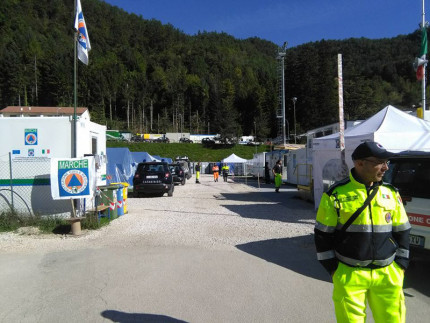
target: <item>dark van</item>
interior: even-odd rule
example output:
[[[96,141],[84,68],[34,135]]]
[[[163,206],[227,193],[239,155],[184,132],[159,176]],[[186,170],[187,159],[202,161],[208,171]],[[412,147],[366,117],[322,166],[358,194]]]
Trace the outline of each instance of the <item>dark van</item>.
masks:
[[[169,196],[173,196],[174,187],[173,178],[167,163],[165,162],[145,162],[138,164],[133,180],[133,192],[135,197],[139,197],[143,195],[152,195],[163,196],[165,192]]]

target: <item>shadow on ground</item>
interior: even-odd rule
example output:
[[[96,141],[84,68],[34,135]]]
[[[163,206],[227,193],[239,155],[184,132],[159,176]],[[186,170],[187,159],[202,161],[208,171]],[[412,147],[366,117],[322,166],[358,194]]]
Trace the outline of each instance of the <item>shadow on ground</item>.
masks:
[[[114,310],[106,310],[101,313],[101,316],[114,322],[125,323],[139,322],[152,323],[186,323],[186,321],[176,319],[168,316],[162,315],[153,314],[137,313],[127,313]]]
[[[295,223],[308,223],[314,225],[316,214],[313,204],[310,203],[297,197],[297,189],[285,189],[280,193],[278,194],[271,191],[255,191],[243,193],[221,193],[217,198],[223,200],[230,201],[253,202],[254,204],[243,205],[229,204],[222,205],[226,208],[242,217],[286,222]]]
[[[316,253],[313,240],[313,235],[307,235],[298,237],[266,240],[247,243],[235,246],[240,250],[255,256],[267,261],[283,267],[308,277],[329,282],[331,281],[329,275],[319,263],[316,258]]]
[[[429,274],[430,262],[430,252],[413,249],[411,251],[411,261],[409,267],[405,273],[404,288],[412,288],[429,297],[430,297],[430,278]],[[413,297],[415,296],[405,291],[405,296],[409,297]]]

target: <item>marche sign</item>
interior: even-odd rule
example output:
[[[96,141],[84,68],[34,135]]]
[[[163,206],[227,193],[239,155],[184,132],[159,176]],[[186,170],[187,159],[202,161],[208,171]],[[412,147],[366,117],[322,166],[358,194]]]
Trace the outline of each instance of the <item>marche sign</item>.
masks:
[[[51,159],[51,194],[53,199],[72,199],[77,198],[92,197],[95,186],[95,165],[93,157],[86,157],[84,158],[71,158],[67,159],[55,158]]]

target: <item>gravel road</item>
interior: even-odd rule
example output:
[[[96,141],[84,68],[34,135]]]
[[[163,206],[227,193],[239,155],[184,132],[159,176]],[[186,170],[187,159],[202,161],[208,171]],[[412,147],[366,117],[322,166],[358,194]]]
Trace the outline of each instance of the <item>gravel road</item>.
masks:
[[[173,197],[135,198],[128,198],[128,213],[99,230],[83,231],[82,236],[5,233],[0,234],[0,253],[14,253],[21,252],[40,253],[63,250],[76,250],[90,246],[94,248],[117,245],[125,246],[134,244],[156,246],[180,245],[189,246],[197,246],[210,249],[230,249],[238,245],[260,240],[308,236],[302,243],[312,245],[310,235],[313,231],[315,213],[310,203],[296,198],[296,189],[284,188],[281,194],[275,194],[272,187],[258,188],[248,185],[235,183],[230,178],[228,183],[220,182],[214,183],[210,175],[202,175],[201,184],[196,184],[193,177],[185,186],[176,186]]]
[[[316,259],[312,233],[315,221],[313,204],[297,197],[301,192],[284,184],[280,194],[275,194],[273,185],[263,185],[258,189],[256,182],[240,183],[231,181],[214,183],[211,176],[203,175],[200,184],[196,184],[193,177],[185,186],[176,186],[173,197],[128,199],[128,213],[99,230],[86,231],[80,236],[0,233],[0,322],[222,322],[334,322],[334,314],[331,299],[332,285],[327,274]],[[430,315],[430,282],[428,278],[429,256],[417,259],[406,273],[405,288],[408,322],[424,322]],[[374,322],[370,314],[367,322]]]

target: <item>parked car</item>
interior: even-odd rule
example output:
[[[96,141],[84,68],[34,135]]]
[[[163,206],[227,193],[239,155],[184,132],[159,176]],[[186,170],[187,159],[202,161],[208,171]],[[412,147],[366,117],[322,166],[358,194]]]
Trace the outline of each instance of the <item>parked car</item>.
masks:
[[[169,138],[165,137],[161,137],[154,139],[153,142],[158,143],[170,143],[170,142]]]
[[[179,183],[177,184],[185,185],[186,181],[186,175],[184,170],[180,163],[177,163],[173,164],[169,164],[169,168],[172,175],[174,184]]]
[[[186,156],[179,156],[175,157],[175,163],[179,163],[182,167],[184,171],[186,179],[189,180],[192,176],[190,169],[191,168],[191,164],[188,157]]]
[[[133,180],[133,192],[135,197],[139,197],[143,195],[154,195],[163,196],[165,192],[169,196],[173,196],[174,187],[173,178],[167,163],[165,162],[145,162],[138,164]]]
[[[145,139],[141,136],[136,135],[136,136],[131,137],[130,140],[132,142],[145,142],[149,140]]]
[[[201,141],[201,143],[205,146],[211,146],[215,145],[215,141],[209,138],[203,138]]]
[[[180,143],[192,143],[194,142],[190,139],[185,137],[181,137],[179,140]]]
[[[401,153],[397,156],[390,158],[390,164],[389,169],[385,174],[384,181],[393,184],[399,191],[411,224],[410,241],[410,246],[430,250],[430,153],[420,152],[414,152],[410,151]]]

